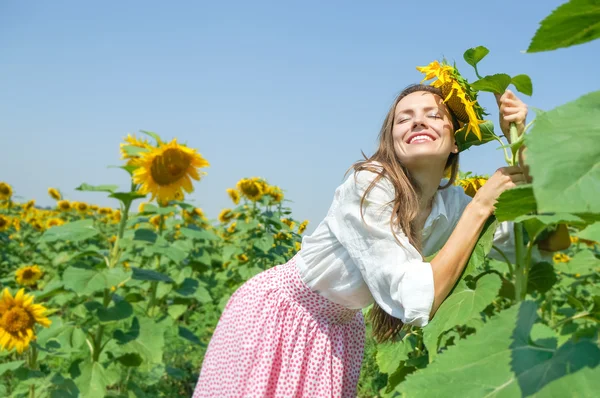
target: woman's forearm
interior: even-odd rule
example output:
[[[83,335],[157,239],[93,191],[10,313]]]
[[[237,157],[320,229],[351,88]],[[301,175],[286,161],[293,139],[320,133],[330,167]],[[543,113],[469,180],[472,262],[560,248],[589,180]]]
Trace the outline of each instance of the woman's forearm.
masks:
[[[482,206],[476,201],[472,201],[466,208],[449,239],[437,255],[430,263],[433,271],[434,287],[434,300],[430,316],[433,316],[443,301],[452,289],[462,272],[467,262],[490,213],[486,208]]]

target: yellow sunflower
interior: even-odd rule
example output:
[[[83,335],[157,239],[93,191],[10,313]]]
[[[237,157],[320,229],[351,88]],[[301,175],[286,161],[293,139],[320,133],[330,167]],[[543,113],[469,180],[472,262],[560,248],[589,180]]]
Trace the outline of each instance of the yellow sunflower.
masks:
[[[189,193],[193,192],[192,179],[199,180],[200,174],[197,169],[210,166],[208,162],[195,150],[178,144],[175,138],[171,143],[161,145],[157,148],[141,153],[139,158],[132,161],[132,165],[138,166],[133,175],[133,182],[141,185],[139,192],[143,194],[152,193],[151,201],[155,198],[162,202],[173,200],[177,198],[179,193],[183,196],[182,189]]]
[[[46,227],[49,228],[53,227],[54,226],[60,226],[64,224],[64,220],[54,217],[53,218],[49,218],[46,222]]]
[[[290,229],[293,229],[296,223],[286,218],[282,218],[284,219],[281,219],[282,223],[286,224]]]
[[[147,140],[143,139],[139,139],[134,135],[128,134],[124,140],[125,142],[120,144],[120,148],[122,159],[128,159],[127,165],[131,163],[133,159],[135,159],[139,157],[141,153],[145,152],[154,148]]]
[[[255,202],[261,199],[265,191],[265,184],[260,181],[260,179],[254,178],[250,179],[244,178],[237,183],[237,188],[242,194],[244,196],[250,200]]]
[[[12,221],[12,224],[15,229],[17,232],[20,231],[21,228],[20,221],[18,218],[14,217]],[[1,231],[1,227],[0,229]]]
[[[202,209],[200,208],[194,208],[193,213],[195,215],[201,218],[202,219],[206,219],[205,215]]]
[[[10,218],[0,214],[0,232],[4,232],[5,231],[11,226],[11,222]]]
[[[278,233],[273,236],[275,240],[287,240],[292,238],[292,235],[289,233],[283,231],[279,231]]]
[[[13,193],[12,187],[8,184],[4,182],[0,182],[0,200],[6,200],[10,199]]]
[[[308,225],[309,221],[307,220],[305,220],[299,225],[298,230],[298,234],[300,234],[304,233]]]
[[[295,242],[295,250],[298,251],[301,249],[301,242]]]
[[[248,261],[249,259],[247,255],[243,253],[241,255],[240,253],[237,257],[240,263],[244,263]]]
[[[90,210],[94,211],[98,211],[99,207],[100,206],[96,205],[92,204],[91,206],[90,204]]]
[[[118,223],[121,221],[121,217],[122,215],[120,210],[118,209],[117,209],[112,212],[111,218],[114,223]]]
[[[35,205],[35,200],[31,199],[33,200],[30,200],[23,205],[23,209],[26,211],[28,211],[32,209]]]
[[[19,285],[28,286],[32,286],[36,284],[38,280],[42,277],[43,273],[42,269],[36,265],[32,265],[30,266],[25,266],[18,269],[15,273],[15,277],[16,281]]]
[[[271,202],[274,204],[280,203],[283,199],[284,196],[282,191],[280,187],[274,186],[269,186],[266,193],[271,198]]]
[[[70,210],[71,208],[71,204],[69,201],[65,200],[59,200],[57,203],[57,208],[62,211],[65,212]]]
[[[474,197],[477,191],[487,182],[487,178],[483,177],[475,176],[476,177],[471,177],[460,179],[462,180],[457,181],[457,185],[461,186],[464,190],[467,195],[471,197]]]
[[[34,296],[24,293],[24,289],[20,289],[14,297],[7,288],[4,290],[0,299],[0,348],[4,350],[9,350],[16,348],[17,352],[21,353],[29,347],[30,342],[36,339],[34,327],[38,324],[44,327],[50,327],[51,321],[45,316],[47,309],[42,305],[38,304],[34,304]]]
[[[438,61],[434,61],[428,65],[416,69],[426,75],[422,82],[436,78],[431,85],[440,89],[444,97],[444,101],[453,112],[459,121],[467,124],[465,138],[472,131],[481,141],[482,137],[479,125],[485,123],[483,119],[484,111],[477,101],[477,92],[471,88],[467,80],[463,78],[455,67],[448,65],[444,60],[441,65]]]
[[[89,210],[89,206],[87,203],[83,202],[75,202],[74,201],[73,206],[79,213],[85,213]]]
[[[161,215],[156,215],[152,217],[151,217],[149,221],[151,224],[157,228],[159,228],[161,223],[162,217]]]
[[[51,198],[58,201],[62,199],[62,197],[60,193],[57,189],[50,187],[52,188],[48,188],[48,193]]]
[[[231,234],[233,234],[235,232],[237,224],[238,223],[234,222],[227,228],[227,232]]]
[[[218,217],[218,220],[222,223],[226,223],[230,221],[234,216],[234,214],[231,209],[223,209],[220,213]]]
[[[114,209],[106,207],[103,207],[99,209],[98,212],[100,214],[109,216],[112,215]]]
[[[226,190],[227,192],[234,204],[239,204],[240,200],[240,194],[238,190],[231,188],[229,188]]]
[[[554,263],[564,263],[569,262],[571,258],[567,255],[559,252],[560,253],[556,253],[553,255],[553,259]]]

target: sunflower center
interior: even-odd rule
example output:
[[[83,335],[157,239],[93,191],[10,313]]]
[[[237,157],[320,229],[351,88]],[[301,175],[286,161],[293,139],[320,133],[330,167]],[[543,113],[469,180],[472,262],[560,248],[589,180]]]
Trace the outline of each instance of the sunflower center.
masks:
[[[0,194],[5,195],[9,195],[10,193],[10,191],[8,187],[1,185],[0,186]]]
[[[176,148],[169,148],[164,151],[162,155],[158,155],[153,159],[150,171],[153,179],[159,185],[168,185],[176,181],[185,176],[188,169],[192,161],[192,157],[184,152]]]
[[[8,220],[3,217],[0,217],[0,228],[3,228],[8,225]]]
[[[28,280],[35,278],[33,277],[35,276],[33,271],[29,269],[25,269],[27,270],[24,270],[23,275],[22,273],[23,279]]]
[[[22,308],[18,307],[14,307],[3,315],[0,321],[0,326],[5,330],[10,333],[24,332],[27,329],[33,327],[34,321],[30,314]]]

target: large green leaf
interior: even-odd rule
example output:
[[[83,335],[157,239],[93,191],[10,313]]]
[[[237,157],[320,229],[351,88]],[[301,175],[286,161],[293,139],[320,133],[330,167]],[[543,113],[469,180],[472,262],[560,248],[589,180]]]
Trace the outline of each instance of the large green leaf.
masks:
[[[92,219],[87,219],[78,221],[70,222],[60,226],[55,226],[47,229],[41,237],[40,241],[44,242],[67,241],[76,242],[88,239],[98,234],[100,232],[94,228],[93,221]]]
[[[105,185],[93,186],[86,183],[82,183],[79,187],[75,188],[76,190],[83,191],[101,192],[105,192],[112,193],[119,188],[118,185]]]
[[[217,241],[221,239],[212,232],[204,229],[181,228],[180,231],[182,235],[187,237],[193,239],[208,241]]]
[[[584,250],[579,252],[568,262],[555,264],[555,268],[562,273],[573,274],[586,275],[595,272],[600,272],[600,259],[596,258],[593,252],[589,250]]]
[[[502,94],[507,88],[511,83],[512,80],[510,76],[506,74],[495,74],[486,76],[470,84],[475,90],[491,92],[498,94]]]
[[[173,281],[169,276],[159,272],[153,270],[137,268],[138,267],[130,267],[133,272],[132,279],[136,280],[153,281],[158,281],[163,282],[172,283]]]
[[[585,368],[553,381],[549,383],[537,393],[532,396],[536,398],[555,398],[559,397],[582,398],[597,396],[600,389],[600,380],[598,368],[593,368],[585,367]]]
[[[536,236],[549,226],[563,223],[570,224],[584,224],[586,221],[575,215],[567,213],[555,213],[557,214],[543,215],[526,215],[517,217],[514,221],[517,222],[523,222],[529,236],[532,238]]]
[[[121,354],[132,353],[137,353],[143,358],[145,363],[162,363],[162,359],[164,346],[164,342],[165,324],[161,323],[155,323],[152,319],[144,317],[137,317],[132,324],[132,330],[128,331],[126,335],[130,337],[125,340],[127,342],[121,346]]]
[[[105,368],[98,362],[92,362],[90,359],[80,364],[79,367],[80,375],[74,380],[81,393],[81,398],[104,398],[107,392],[106,388],[110,381]]]
[[[494,217],[490,217],[486,222],[473,251],[461,276],[460,281],[464,280],[465,277],[473,273],[477,269],[483,265],[485,258],[492,248],[494,235],[498,224]]]
[[[537,291],[541,293],[544,293],[549,290],[556,283],[557,279],[555,274],[553,265],[549,263],[545,262],[537,262],[530,268],[527,283],[527,292],[530,293]]]
[[[598,195],[600,188],[600,91],[596,91],[538,116],[530,134],[527,135],[528,161],[533,179],[533,186],[538,205],[538,212],[600,213],[600,202]]]
[[[384,373],[391,374],[395,372],[399,366],[401,362],[408,359],[408,354],[414,350],[415,346],[415,339],[413,339],[409,336],[402,339],[402,341],[396,342],[388,342],[380,344],[377,347],[376,361],[380,371]]]
[[[481,141],[475,134],[469,133],[468,137],[466,134],[469,126],[465,126],[455,132],[455,137],[459,151],[463,151],[470,148],[472,146],[479,146],[492,141],[496,139],[495,137],[497,137],[494,132],[494,126],[493,122],[489,120],[485,120],[485,122],[479,125],[480,130],[482,138]]]
[[[511,77],[511,82],[516,88],[520,92],[527,95],[531,96],[533,93],[533,89],[531,79],[528,75],[522,74]]]
[[[97,315],[99,320],[104,323],[118,321],[126,319],[133,315],[133,308],[130,303],[124,300],[120,300],[122,301],[115,302],[114,305],[107,308],[102,307],[98,309]]]
[[[495,215],[499,222],[510,221],[520,216],[536,211],[536,199],[534,196],[532,185],[528,184],[526,185],[521,185],[503,192],[498,199],[496,206]]]
[[[424,329],[424,342],[429,352],[431,362],[437,355],[439,338],[442,333],[458,325],[464,325],[471,319],[480,317],[480,312],[492,302],[498,293],[502,284],[500,277],[496,274],[486,274],[477,281],[476,290],[466,289],[458,293],[453,294],[445,300],[439,308],[431,322]]]
[[[590,225],[576,235],[580,238],[589,240],[597,242],[600,242],[600,222],[597,222],[591,225]]]
[[[600,2],[597,0],[570,0],[557,8],[541,22],[539,28],[532,39],[527,52],[536,52],[553,50],[580,44],[596,39],[600,37]]]
[[[109,268],[100,270],[82,265],[75,265],[67,268],[64,272],[62,277],[65,288],[73,291],[78,295],[89,295],[97,291],[110,288],[116,286],[130,278],[130,273],[121,268]]]
[[[13,371],[18,369],[26,362],[23,360],[17,360],[19,361],[14,361],[2,363],[0,365],[0,376],[1,376],[8,371]]]
[[[539,391],[547,384],[566,375],[588,367],[596,367],[600,361],[600,349],[591,340],[568,341],[556,350],[534,344],[530,338],[530,333],[537,316],[535,303],[526,301],[505,310],[487,323],[477,333],[457,342],[426,368],[409,375],[396,389],[408,397],[527,397]],[[572,392],[577,393],[577,386],[573,386]]]
[[[463,55],[464,60],[470,65],[475,68],[480,61],[490,52],[486,47],[482,46],[471,48],[465,51]]]

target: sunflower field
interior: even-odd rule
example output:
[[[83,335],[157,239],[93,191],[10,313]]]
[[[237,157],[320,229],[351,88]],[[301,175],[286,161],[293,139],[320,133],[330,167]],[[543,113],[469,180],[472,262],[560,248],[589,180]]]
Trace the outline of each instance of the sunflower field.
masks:
[[[34,199],[17,202],[9,180],[0,183],[0,397],[122,397],[191,397],[207,344],[228,298],[242,283],[263,270],[288,261],[298,250],[308,222],[294,219],[282,189],[259,177],[243,178],[226,190],[232,202],[212,221],[201,210],[185,201],[210,163],[194,149],[145,130],[138,136],[128,135],[121,145],[123,175],[131,185],[124,193],[117,185],[81,185],[75,189],[110,197],[118,207],[100,207],[91,203],[69,201],[58,188],[50,187],[47,194],[56,202],[52,208],[37,208]],[[498,201],[494,218],[490,218],[457,285],[426,328],[404,327],[397,341],[378,344],[368,335],[358,393],[360,397],[531,397],[596,396],[600,388],[600,200],[600,90],[546,112],[539,111],[523,136],[512,135],[511,144],[503,146],[507,164],[519,164],[519,149],[525,144],[533,182],[505,192]],[[481,92],[502,93],[510,84],[524,94],[532,94],[532,82],[526,75],[480,75],[476,65],[490,52],[483,46],[468,49],[463,56],[479,79],[470,83],[448,64],[435,62],[419,69],[440,88],[474,96]],[[600,36],[598,29],[589,32],[579,19],[594,3],[573,0],[556,9],[542,24],[528,51],[547,51],[592,40]],[[464,129],[456,133],[462,149],[499,140],[483,110],[465,103]],[[506,253],[493,244],[492,237],[500,222],[510,222],[514,253]],[[465,173],[457,183],[472,197],[486,181],[486,177]]]

